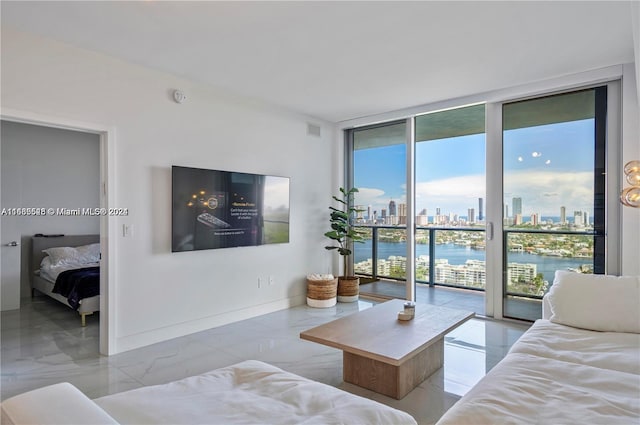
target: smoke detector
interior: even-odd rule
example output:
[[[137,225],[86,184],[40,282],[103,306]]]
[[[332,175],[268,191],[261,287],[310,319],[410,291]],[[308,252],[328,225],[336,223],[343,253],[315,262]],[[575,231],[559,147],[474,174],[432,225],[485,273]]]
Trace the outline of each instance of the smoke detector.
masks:
[[[179,90],[174,90],[173,95],[173,97],[176,103],[182,104],[186,99],[187,98],[185,94],[181,91]]]

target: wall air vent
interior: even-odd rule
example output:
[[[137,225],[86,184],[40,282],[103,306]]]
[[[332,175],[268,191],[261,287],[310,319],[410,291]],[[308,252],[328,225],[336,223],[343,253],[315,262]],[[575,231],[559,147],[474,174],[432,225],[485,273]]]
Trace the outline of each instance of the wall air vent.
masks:
[[[321,127],[317,125],[309,123],[307,123],[307,134],[312,136],[319,137],[321,136]]]

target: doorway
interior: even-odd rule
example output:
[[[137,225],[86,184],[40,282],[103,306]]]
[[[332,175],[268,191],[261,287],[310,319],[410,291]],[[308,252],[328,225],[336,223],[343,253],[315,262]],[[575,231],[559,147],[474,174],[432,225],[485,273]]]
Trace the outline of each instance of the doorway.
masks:
[[[98,157],[97,163],[93,167],[93,172],[97,177],[97,183],[95,189],[98,205],[101,209],[108,208],[108,200],[115,198],[109,184],[109,175],[113,178],[115,174],[113,163],[108,160],[113,154],[113,143],[110,137],[113,133],[113,129],[102,125],[86,123],[26,112],[6,109],[1,117],[3,124],[14,125],[30,125],[44,131],[68,131],[72,133],[84,133],[94,138],[97,145]],[[115,353],[112,332],[115,328],[112,323],[114,315],[109,313],[113,310],[113,303],[108,299],[113,292],[109,290],[112,283],[108,272],[113,256],[115,237],[109,233],[114,231],[115,227],[109,225],[109,217],[101,215],[98,219],[97,231],[93,232],[100,235],[100,295],[99,334],[99,354],[108,355]],[[0,237],[3,246],[2,255],[2,265],[5,266],[5,259],[10,259],[9,251],[5,256],[5,244],[13,242],[17,235],[5,233],[8,226],[3,226]],[[19,301],[20,291],[16,291],[13,285],[13,307],[19,306],[19,302],[15,302],[16,293]],[[9,165],[7,170],[3,169],[6,164],[3,159],[2,174],[18,167]],[[50,184],[56,179],[43,178],[43,185]],[[5,267],[0,270],[2,275],[4,287]],[[13,246],[13,252],[17,253],[20,251]],[[4,187],[6,181],[11,179],[5,178],[2,182]],[[23,242],[18,239],[18,243]]]

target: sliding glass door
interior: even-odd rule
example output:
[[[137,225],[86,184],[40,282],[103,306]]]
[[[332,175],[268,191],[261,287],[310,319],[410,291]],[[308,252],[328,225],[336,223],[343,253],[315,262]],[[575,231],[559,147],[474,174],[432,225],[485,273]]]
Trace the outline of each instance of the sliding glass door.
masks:
[[[407,127],[406,120],[356,129],[351,132],[352,172],[353,186],[359,189],[354,198],[355,205],[362,212],[355,218],[360,230],[365,236],[365,243],[354,245],[354,271],[360,275],[375,281],[380,278],[394,280],[399,283],[384,286],[378,285],[372,289],[365,286],[361,288],[362,292],[372,292],[376,295],[404,298],[406,293],[404,281],[407,273],[407,252],[406,235],[407,213],[406,203],[407,145]]]
[[[457,297],[457,304],[462,304],[479,314],[485,314],[484,290],[486,283],[485,252],[485,216],[484,212],[486,195],[485,154],[485,105],[481,104],[420,115],[415,118],[415,221],[416,285],[443,286],[473,290],[464,297],[461,292],[440,292],[443,303],[447,296]],[[428,292],[416,290],[416,300],[421,302],[420,297],[427,296]]]
[[[541,317],[541,298],[549,290],[556,270],[572,270],[582,273],[602,273],[604,269],[604,206],[605,170],[606,87],[592,89],[504,104],[503,109],[503,169],[504,241],[504,289],[503,316],[533,320]]]

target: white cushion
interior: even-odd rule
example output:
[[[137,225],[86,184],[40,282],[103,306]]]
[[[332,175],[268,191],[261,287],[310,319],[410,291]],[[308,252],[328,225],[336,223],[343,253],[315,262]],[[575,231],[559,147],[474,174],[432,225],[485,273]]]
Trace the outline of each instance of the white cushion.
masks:
[[[2,424],[25,425],[29,424],[48,425],[73,425],[100,424],[119,425],[116,421],[106,412],[70,383],[65,382],[37,389],[9,398],[0,404]]]
[[[549,300],[552,314],[549,321],[573,327],[599,331],[640,333],[640,276],[620,276],[583,274],[566,271],[556,271],[554,282],[549,292]]]

